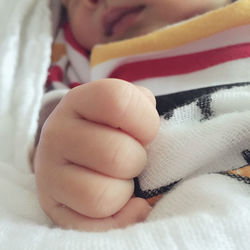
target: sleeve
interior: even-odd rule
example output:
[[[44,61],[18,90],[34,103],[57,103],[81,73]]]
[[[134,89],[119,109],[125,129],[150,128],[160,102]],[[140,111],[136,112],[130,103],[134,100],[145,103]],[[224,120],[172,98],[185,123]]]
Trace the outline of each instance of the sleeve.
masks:
[[[39,114],[38,127],[36,136],[35,141],[35,146],[38,144],[42,128],[46,120],[57,105],[60,101],[64,95],[66,95],[69,90],[65,89],[60,89],[62,90],[54,90],[45,94],[43,99],[41,109]]]
[[[87,51],[83,48],[75,41],[70,29],[69,25],[66,21],[59,30],[52,46],[51,63],[48,71],[48,75],[45,87],[45,93],[43,99],[39,117],[39,123],[35,142],[35,146],[38,143],[42,127],[45,121],[64,95],[71,89],[89,81],[90,70],[89,67],[89,55]]]

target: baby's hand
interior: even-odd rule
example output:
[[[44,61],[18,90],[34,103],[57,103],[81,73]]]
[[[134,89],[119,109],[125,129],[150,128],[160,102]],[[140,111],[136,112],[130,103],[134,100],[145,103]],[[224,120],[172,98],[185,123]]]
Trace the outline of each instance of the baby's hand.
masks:
[[[80,86],[70,91],[57,106],[44,124],[34,160],[35,172],[40,203],[47,215],[58,225],[65,228],[72,228],[90,231],[99,231],[126,226],[133,223],[144,220],[148,215],[150,208],[145,200],[138,198],[132,198],[134,189],[133,178],[141,173],[146,163],[146,153],[144,147],[153,140],[157,132],[159,124],[159,118],[155,106],[155,100],[151,92],[143,88],[139,88],[124,81],[112,79],[105,79]]]

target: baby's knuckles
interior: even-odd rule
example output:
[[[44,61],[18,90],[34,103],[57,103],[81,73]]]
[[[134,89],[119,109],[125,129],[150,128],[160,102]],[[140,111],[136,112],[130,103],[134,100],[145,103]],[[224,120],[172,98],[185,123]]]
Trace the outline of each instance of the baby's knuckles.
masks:
[[[150,90],[143,88],[138,88],[134,85],[128,82],[122,80],[116,79],[105,79],[94,83],[96,83],[100,92],[105,95],[105,100],[102,105],[107,105],[107,107],[103,106],[110,117],[110,120],[115,127],[120,128],[134,137],[140,141],[144,145],[145,145],[151,142],[155,136],[159,126],[159,117],[152,99],[155,99],[153,95]]]

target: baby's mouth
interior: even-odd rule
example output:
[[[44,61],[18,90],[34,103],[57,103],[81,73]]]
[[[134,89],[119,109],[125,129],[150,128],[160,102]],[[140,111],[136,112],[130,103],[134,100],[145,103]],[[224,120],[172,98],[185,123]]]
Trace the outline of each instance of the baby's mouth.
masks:
[[[124,7],[111,9],[111,10],[105,13],[102,21],[103,21],[104,32],[105,36],[109,36],[108,37],[113,35],[115,27],[122,23],[126,18],[129,19],[129,18],[138,14],[140,14],[140,12],[146,7],[143,5],[138,5],[140,6],[130,7]]]

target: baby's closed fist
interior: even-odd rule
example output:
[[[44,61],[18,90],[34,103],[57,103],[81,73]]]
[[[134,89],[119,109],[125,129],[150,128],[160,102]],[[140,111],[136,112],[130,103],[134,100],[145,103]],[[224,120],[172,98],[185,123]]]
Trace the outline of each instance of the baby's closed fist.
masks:
[[[63,227],[94,231],[106,230],[112,228],[122,227],[145,219],[151,209],[145,200],[138,198],[132,198],[134,189],[133,178],[140,174],[146,163],[146,152],[144,147],[153,140],[157,132],[159,124],[159,118],[156,110],[154,97],[147,89],[139,88],[122,80],[106,79],[82,85],[70,91],[60,102],[44,124],[35,156],[34,164],[40,203],[47,215],[58,225]]]

